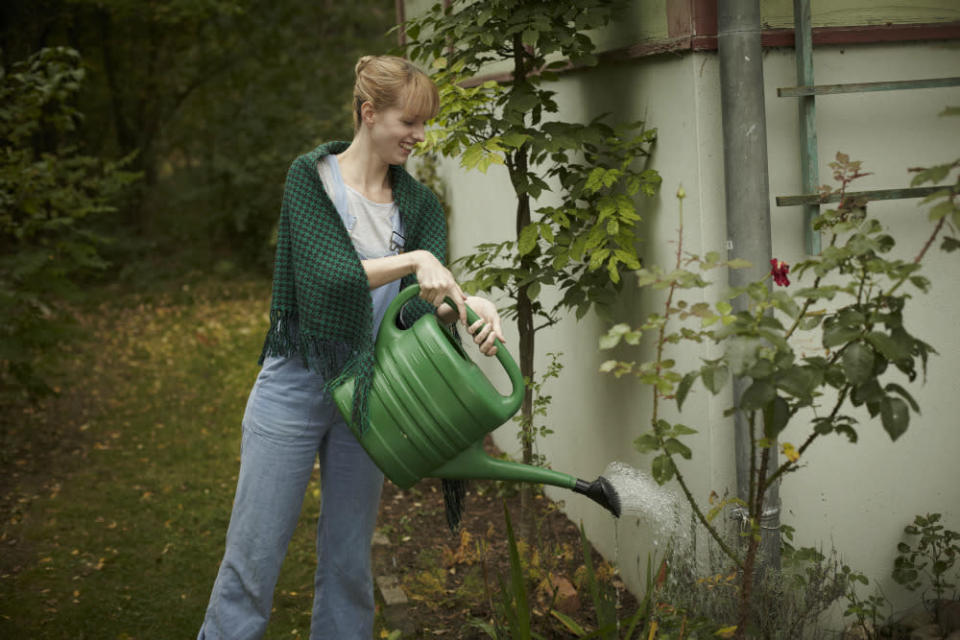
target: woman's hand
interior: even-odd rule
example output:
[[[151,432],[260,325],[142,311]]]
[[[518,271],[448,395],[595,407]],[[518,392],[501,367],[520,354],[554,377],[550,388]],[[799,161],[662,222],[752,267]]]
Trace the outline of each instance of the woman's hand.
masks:
[[[466,304],[481,317],[477,321],[467,327],[468,332],[473,336],[474,342],[478,345],[481,352],[488,356],[496,356],[497,350],[494,339],[498,339],[502,342],[506,341],[503,335],[500,316],[494,304],[487,299],[476,296],[469,296],[466,300]]]
[[[464,303],[467,298],[449,270],[428,251],[413,251],[415,262],[414,273],[420,288],[419,296],[439,309],[448,296],[456,305],[457,315],[462,323],[466,325],[466,310]]]

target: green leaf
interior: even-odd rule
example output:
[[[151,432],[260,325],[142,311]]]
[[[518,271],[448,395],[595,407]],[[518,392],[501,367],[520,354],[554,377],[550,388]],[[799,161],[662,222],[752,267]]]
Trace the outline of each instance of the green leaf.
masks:
[[[774,306],[782,311],[792,318],[796,318],[800,311],[800,307],[796,303],[792,297],[784,291],[778,290],[772,294],[772,298]]]
[[[823,286],[799,289],[794,293],[795,297],[813,299],[824,298],[830,300],[834,298],[840,287],[833,285],[825,285]]]
[[[692,455],[692,451],[678,440],[674,438],[669,438],[664,443],[664,450],[669,453],[675,455],[679,455],[685,459],[691,459]]]
[[[603,181],[603,177],[606,171],[603,167],[596,167],[589,173],[584,189],[589,193],[595,192],[602,187]]]
[[[675,435],[692,435],[698,433],[698,431],[687,426],[679,423],[672,426],[671,433]]]
[[[901,386],[895,383],[888,383],[884,388],[885,390],[899,394],[910,406],[915,413],[920,413],[920,407],[913,397]]]
[[[708,390],[715,395],[719,393],[726,383],[729,376],[729,371],[727,367],[719,364],[708,364],[701,367],[700,374],[705,385]]]
[[[776,396],[776,390],[771,381],[764,379],[756,380],[742,393],[739,406],[742,410],[748,411],[761,409],[774,400]]]
[[[929,279],[923,276],[917,275],[915,276],[911,276],[909,279],[912,284],[923,292],[927,293],[931,284]]]
[[[682,410],[682,405],[689,391],[700,372],[688,372],[683,378],[678,386],[675,396],[677,404],[678,411]]]
[[[638,287],[648,286],[657,282],[658,278],[657,274],[645,268],[641,268],[635,273],[636,279],[636,283]]]
[[[762,344],[761,339],[751,336],[737,336],[726,340],[726,358],[734,375],[741,375],[755,364],[758,350]]]
[[[893,362],[909,358],[911,354],[911,346],[912,340],[908,341],[902,338],[897,339],[889,335],[879,332],[873,331],[866,334],[867,341],[879,352],[886,358]]]
[[[841,360],[844,371],[848,379],[854,384],[860,384],[865,382],[872,377],[875,358],[873,349],[862,342],[852,342],[844,349]]]
[[[473,169],[480,163],[485,153],[485,149],[482,143],[474,143],[466,148],[461,156],[461,166],[467,169]]]
[[[917,186],[926,182],[938,183],[946,177],[951,167],[949,164],[945,164],[928,168],[918,173],[911,182],[911,186]]]
[[[527,290],[527,296],[531,301],[535,301],[540,293],[541,285],[540,281],[534,281],[528,285]]]
[[[836,321],[842,326],[850,328],[859,328],[866,322],[866,317],[864,313],[855,309],[849,308],[845,308],[840,310],[836,317]]]
[[[955,208],[951,200],[947,200],[940,203],[933,207],[929,212],[929,221],[936,222],[950,214],[955,210]]]
[[[776,396],[771,403],[764,407],[763,415],[764,421],[764,433],[766,437],[771,439],[775,438],[781,433],[788,423],[790,416],[789,404],[781,396]]]
[[[817,386],[823,381],[823,377],[818,369],[809,366],[788,367],[779,373],[775,380],[777,387],[783,390],[787,393],[795,397],[803,399],[810,399]]]
[[[550,614],[555,617],[573,634],[577,637],[583,637],[587,635],[587,631],[574,620],[570,617],[553,608],[550,609]],[[484,629],[492,637],[497,637],[495,631],[492,633]]]
[[[501,135],[501,142],[505,147],[514,148],[518,148],[523,145],[526,141],[530,139],[529,135],[514,131]]]
[[[659,450],[661,446],[659,438],[653,432],[647,432],[638,437],[634,442],[634,445],[638,452],[643,453]]]
[[[897,440],[907,429],[909,424],[909,410],[905,401],[895,397],[887,396],[880,402],[880,411],[882,423],[885,430],[893,441]]]
[[[617,345],[625,334],[630,331],[630,326],[625,323],[620,323],[610,328],[606,334],[600,338],[599,345],[600,349],[611,349]]]
[[[656,457],[652,462],[652,476],[658,484],[662,485],[672,479],[676,471],[673,460],[665,454]]]
[[[856,339],[861,335],[862,330],[854,327],[845,327],[838,323],[834,322],[824,328],[823,337],[823,346],[827,348],[833,348]]]
[[[851,393],[851,402],[856,406],[877,402],[884,397],[883,391],[875,378],[870,378],[861,384],[854,387]]]
[[[814,432],[820,435],[826,435],[830,433],[834,430],[834,426],[829,417],[825,417],[814,420]]]
[[[835,431],[839,434],[846,435],[850,443],[857,443],[858,439],[858,435],[856,431],[851,424],[845,423],[840,423],[835,426]]]
[[[529,224],[521,230],[518,240],[517,250],[519,255],[522,256],[529,254],[536,247],[539,236],[539,228],[537,224]]]

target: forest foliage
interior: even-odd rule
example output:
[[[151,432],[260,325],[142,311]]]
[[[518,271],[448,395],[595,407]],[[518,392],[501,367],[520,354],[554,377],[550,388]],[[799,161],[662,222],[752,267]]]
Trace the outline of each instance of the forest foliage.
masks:
[[[396,41],[386,32],[395,22],[394,3],[383,0],[348,3],[268,0],[11,0],[0,5],[0,301],[0,402],[42,394],[47,387],[36,356],[57,343],[70,317],[67,302],[75,303],[92,278],[112,277],[135,284],[155,280],[162,271],[189,268],[270,269],[272,238],[286,169],[293,158],[328,139],[349,139],[353,67],[360,54],[386,52]]]

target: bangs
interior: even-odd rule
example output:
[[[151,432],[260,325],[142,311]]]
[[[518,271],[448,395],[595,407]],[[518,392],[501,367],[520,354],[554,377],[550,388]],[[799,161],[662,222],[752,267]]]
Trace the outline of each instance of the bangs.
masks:
[[[439,109],[439,93],[437,87],[429,77],[422,73],[414,73],[404,92],[405,96],[402,102],[402,108],[405,114],[430,120],[435,117]]]

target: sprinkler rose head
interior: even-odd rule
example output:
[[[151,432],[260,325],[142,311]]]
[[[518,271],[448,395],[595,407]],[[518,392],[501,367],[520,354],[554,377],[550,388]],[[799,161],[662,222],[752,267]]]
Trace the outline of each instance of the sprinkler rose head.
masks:
[[[619,518],[621,513],[621,503],[620,498],[613,486],[605,477],[599,476],[596,480],[590,483],[583,480],[577,479],[576,484],[573,490],[590,498],[611,512],[615,517]]]

